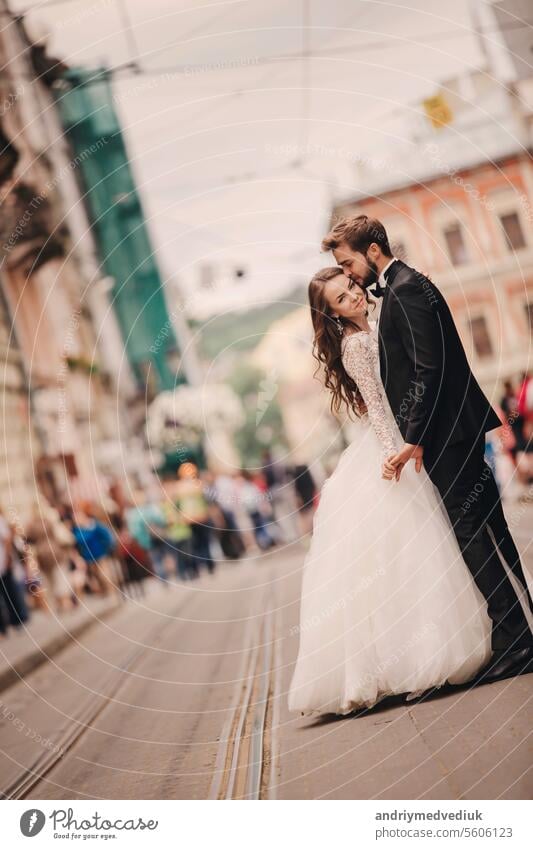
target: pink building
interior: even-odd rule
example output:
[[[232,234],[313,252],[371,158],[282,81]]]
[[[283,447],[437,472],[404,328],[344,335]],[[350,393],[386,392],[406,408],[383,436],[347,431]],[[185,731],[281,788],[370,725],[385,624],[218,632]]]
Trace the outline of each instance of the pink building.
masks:
[[[429,275],[443,292],[451,308],[476,376],[494,401],[499,399],[502,379],[518,377],[531,369],[533,314],[533,84],[530,47],[531,5],[524,0],[504,0],[494,5],[481,2],[472,4],[472,26],[478,30],[481,59],[467,72],[441,82],[426,100],[399,111],[382,123],[370,155],[355,158],[353,195],[339,199],[333,208],[333,216],[364,213],[383,219],[397,256]],[[522,29],[508,28],[509,14],[524,22]]]
[[[366,213],[385,222],[396,255],[430,276],[446,296],[476,375],[487,391],[497,391],[502,379],[517,376],[531,366],[531,332],[533,328],[533,165],[529,154],[525,152],[498,161],[481,164],[382,192],[377,196],[365,196],[337,205],[333,213],[338,216]]]

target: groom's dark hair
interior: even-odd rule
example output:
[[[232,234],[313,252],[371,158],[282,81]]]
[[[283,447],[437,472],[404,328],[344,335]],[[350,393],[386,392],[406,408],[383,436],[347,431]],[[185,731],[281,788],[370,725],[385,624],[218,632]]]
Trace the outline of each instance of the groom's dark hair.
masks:
[[[372,243],[376,243],[381,249],[385,256],[393,257],[385,227],[380,220],[363,215],[361,216],[339,219],[322,241],[322,251],[333,251],[343,243],[345,243],[354,251],[365,254]]]

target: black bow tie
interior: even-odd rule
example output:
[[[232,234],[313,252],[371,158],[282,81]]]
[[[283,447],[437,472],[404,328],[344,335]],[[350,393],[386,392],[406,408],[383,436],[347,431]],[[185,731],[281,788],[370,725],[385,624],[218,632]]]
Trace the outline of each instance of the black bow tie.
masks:
[[[378,279],[373,289],[369,289],[370,293],[376,298],[382,298],[385,293],[386,287],[383,286],[382,287]]]

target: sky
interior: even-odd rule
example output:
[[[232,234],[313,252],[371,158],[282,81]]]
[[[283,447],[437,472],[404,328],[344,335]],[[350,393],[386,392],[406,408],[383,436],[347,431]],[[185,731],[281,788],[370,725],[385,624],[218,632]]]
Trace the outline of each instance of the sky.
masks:
[[[437,91],[440,82],[461,71],[477,67],[483,61],[478,38],[472,31],[471,4],[463,0],[412,0],[408,3],[367,0],[232,0],[225,2],[146,0],[11,0],[12,11],[26,10],[30,33],[50,33],[49,52],[74,65],[114,67],[114,96],[163,275],[177,281],[186,295],[193,294],[199,264],[211,264],[224,278],[237,264],[250,272],[234,288],[209,291],[208,311],[278,297],[326,262],[318,246],[329,219],[332,202],[357,190],[354,159],[391,144],[419,120],[412,108]],[[134,61],[142,74],[119,68]]]

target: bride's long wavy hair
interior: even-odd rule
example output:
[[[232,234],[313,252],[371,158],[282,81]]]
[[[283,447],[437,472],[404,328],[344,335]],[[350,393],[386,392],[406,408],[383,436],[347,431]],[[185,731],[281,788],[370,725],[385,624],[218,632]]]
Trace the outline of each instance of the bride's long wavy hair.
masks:
[[[325,283],[344,273],[340,267],[327,267],[317,272],[310,281],[308,288],[308,295],[314,334],[312,353],[318,364],[313,377],[323,368],[324,384],[331,393],[330,409],[332,413],[338,414],[342,405],[346,405],[349,417],[352,410],[358,418],[366,409],[359,387],[344,369],[341,358],[341,343],[343,336],[339,333],[338,324],[325,297]],[[339,318],[343,325],[358,328],[355,323],[346,318]],[[367,291],[362,289],[368,305],[376,306],[370,299]]]

